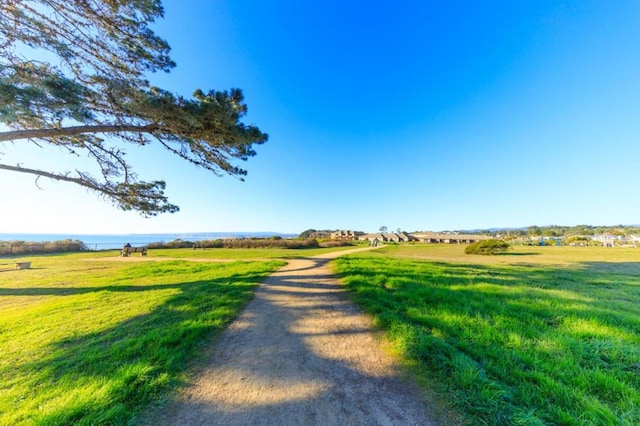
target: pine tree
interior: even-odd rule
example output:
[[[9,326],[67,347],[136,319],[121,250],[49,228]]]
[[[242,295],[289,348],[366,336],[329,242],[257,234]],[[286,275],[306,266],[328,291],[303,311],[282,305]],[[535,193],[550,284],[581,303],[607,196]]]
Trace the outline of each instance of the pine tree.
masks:
[[[256,154],[252,145],[264,143],[268,136],[256,127],[240,122],[248,111],[241,90],[213,91],[196,90],[192,97],[186,98],[152,86],[144,77],[149,73],[160,71],[169,72],[175,65],[169,56],[170,46],[148,27],[164,13],[160,0],[1,0],[0,5],[0,122],[11,130],[0,132],[0,142],[26,140],[44,147],[53,145],[64,149],[71,155],[88,156],[99,166],[100,176],[96,177],[85,171],[39,170],[18,165],[0,164],[0,169],[30,174],[78,184],[97,192],[123,210],[135,210],[147,216],[179,210],[164,195],[165,181],[141,182],[124,157],[126,143],[142,145],[157,143],[184,160],[219,175],[225,173],[242,179],[247,172],[232,163],[236,160],[245,160]]]

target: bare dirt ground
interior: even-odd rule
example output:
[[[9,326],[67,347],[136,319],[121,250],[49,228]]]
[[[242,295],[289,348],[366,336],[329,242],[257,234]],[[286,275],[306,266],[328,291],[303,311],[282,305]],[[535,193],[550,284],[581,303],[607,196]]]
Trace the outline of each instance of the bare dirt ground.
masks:
[[[375,336],[371,320],[347,300],[342,286],[331,272],[327,264],[331,258],[348,253],[344,251],[303,259],[289,260],[287,265],[269,277],[257,290],[254,298],[242,313],[222,334],[212,349],[209,363],[199,371],[194,380],[175,400],[149,414],[142,422],[148,424],[185,425],[429,425],[451,423],[437,418],[434,410],[410,378],[404,377],[392,356],[382,350],[382,342]]]

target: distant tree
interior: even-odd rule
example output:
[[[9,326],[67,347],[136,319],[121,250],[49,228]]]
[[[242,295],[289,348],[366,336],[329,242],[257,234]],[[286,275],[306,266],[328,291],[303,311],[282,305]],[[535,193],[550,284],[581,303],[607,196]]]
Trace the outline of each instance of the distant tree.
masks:
[[[142,145],[157,143],[182,159],[219,175],[224,173],[241,178],[247,172],[231,163],[235,160],[245,160],[254,155],[253,144],[265,143],[267,135],[254,126],[240,122],[248,110],[240,89],[225,91],[195,91],[192,98],[186,98],[152,86],[145,78],[146,72],[168,71],[175,66],[169,55],[170,46],[148,27],[164,13],[160,0],[1,0],[0,5],[0,122],[12,130],[0,132],[0,142],[26,140],[39,146],[55,146],[72,155],[86,156],[94,161],[100,170],[98,178],[86,171],[40,170],[21,165],[0,164],[0,169],[75,183],[98,193],[123,210],[135,210],[145,215],[177,211],[178,207],[170,203],[164,194],[165,182],[160,180],[150,182],[140,181],[126,160],[124,146],[128,143]]]
[[[594,230],[593,226],[587,225],[577,225],[571,228],[570,227],[569,233],[575,235],[593,235],[593,230]]]
[[[527,231],[528,235],[533,236],[541,236],[542,234],[542,230],[537,226],[531,226],[527,228]]]
[[[382,233],[386,233],[388,229],[387,226],[381,226],[379,229],[380,232]]]

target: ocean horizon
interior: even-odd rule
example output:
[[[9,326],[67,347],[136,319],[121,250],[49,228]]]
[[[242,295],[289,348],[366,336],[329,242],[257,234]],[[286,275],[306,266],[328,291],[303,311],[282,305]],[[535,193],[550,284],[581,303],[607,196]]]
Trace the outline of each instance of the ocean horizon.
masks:
[[[179,239],[185,241],[194,241],[210,240],[232,238],[249,238],[253,237],[262,238],[267,238],[273,236],[279,236],[283,238],[295,238],[299,234],[292,234],[273,232],[196,232],[192,233],[160,233],[138,234],[134,233],[130,234],[89,234],[27,233],[0,233],[0,241],[48,242],[65,240],[69,239],[82,241],[89,250],[104,250],[121,248],[123,245],[128,243],[134,246],[143,245],[160,242],[167,242]]]

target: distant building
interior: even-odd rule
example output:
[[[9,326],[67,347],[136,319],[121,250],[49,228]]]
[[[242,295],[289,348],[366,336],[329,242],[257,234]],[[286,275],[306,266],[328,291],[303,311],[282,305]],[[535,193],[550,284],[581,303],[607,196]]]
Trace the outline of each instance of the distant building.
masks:
[[[445,233],[421,233],[393,232],[391,233],[382,233],[362,234],[356,239],[363,241],[370,241],[377,240],[380,242],[390,242],[401,243],[414,241],[424,243],[459,244],[467,244],[491,238],[489,237],[480,235]]]
[[[372,234],[364,234],[360,235],[357,239],[361,241],[372,241],[376,240],[380,242],[382,242],[387,241],[384,236],[383,234],[378,233],[374,233]]]
[[[401,241],[405,242],[409,242],[414,240],[416,239],[409,234],[405,232],[399,232],[397,234]]]
[[[356,240],[362,235],[364,235],[364,233],[363,232],[348,230],[339,230],[341,231],[336,231],[330,234],[330,239],[333,240],[349,241]]]
[[[601,242],[602,243],[604,247],[612,247],[615,245],[615,241],[618,240],[622,240],[621,237],[610,234],[601,234],[603,235],[593,236],[592,240]]]
[[[385,241],[396,242],[400,242],[401,240],[397,233],[386,233],[382,235],[385,237]]]

